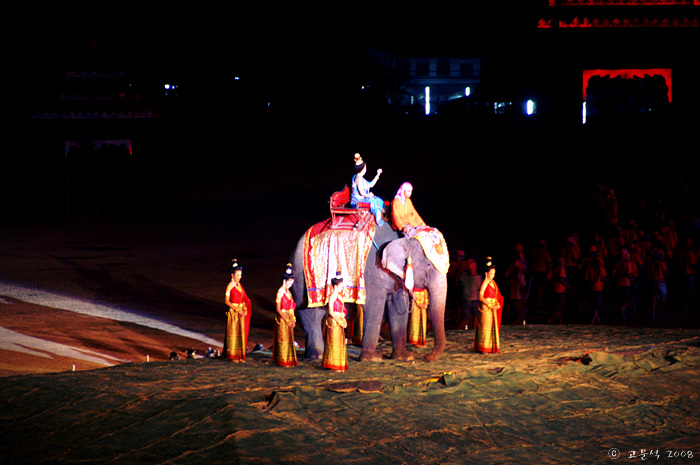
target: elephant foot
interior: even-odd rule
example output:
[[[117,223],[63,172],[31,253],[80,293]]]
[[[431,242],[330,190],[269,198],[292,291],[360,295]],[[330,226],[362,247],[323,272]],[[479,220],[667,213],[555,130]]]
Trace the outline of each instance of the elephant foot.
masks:
[[[424,359],[429,362],[431,362],[436,360],[440,357],[441,353],[442,352],[434,352],[434,351],[424,356]]]
[[[377,362],[382,361],[382,356],[376,351],[371,351],[363,350],[360,355],[359,359],[360,361]]]
[[[404,349],[405,350],[395,350],[392,352],[391,359],[398,360],[407,361],[411,361],[415,360],[413,354],[409,351]]]

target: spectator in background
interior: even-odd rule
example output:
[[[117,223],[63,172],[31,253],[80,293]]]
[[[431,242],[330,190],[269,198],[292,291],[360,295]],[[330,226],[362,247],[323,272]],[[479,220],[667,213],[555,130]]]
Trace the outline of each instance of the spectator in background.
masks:
[[[623,320],[627,319],[626,310],[630,306],[636,311],[636,301],[632,286],[632,263],[630,259],[630,255],[627,249],[622,249],[620,261],[616,265],[613,274],[617,289],[623,302],[620,308],[621,315]]]
[[[514,324],[522,323],[525,319],[527,311],[526,304],[528,288],[527,268],[522,251],[522,246],[518,244],[515,250],[515,255],[512,262],[508,267],[506,271],[506,277],[508,284],[508,302],[507,311],[509,316],[515,315]]]
[[[460,286],[462,293],[462,305],[458,321],[458,327],[466,330],[470,328],[475,328],[479,302],[479,293],[483,279],[477,272],[477,265],[475,260],[471,258],[467,260],[467,266],[466,270],[460,277]]]
[[[551,324],[554,320],[558,320],[561,325],[563,322],[563,313],[566,307],[567,293],[569,286],[566,271],[565,259],[562,256],[552,274],[552,291],[554,296],[553,307],[553,314],[547,322],[547,324]]]
[[[652,285],[652,318],[656,318],[656,312],[657,308],[663,308],[666,301],[667,291],[667,287],[666,282],[668,270],[663,254],[657,252],[652,259],[649,266],[649,275]]]
[[[603,293],[607,276],[607,273],[602,258],[596,256],[586,269],[584,276],[584,280],[588,288],[590,299],[593,304],[594,310],[593,318],[591,324],[601,323],[600,313],[602,308]]]
[[[536,308],[540,308],[542,304],[544,291],[551,278],[552,264],[552,258],[547,246],[545,239],[540,239],[537,246],[533,249],[530,267],[533,274],[533,279],[535,302]]]
[[[679,251],[677,255],[677,259],[680,265],[679,267],[683,277],[684,277],[685,291],[684,310],[687,310],[689,305],[691,296],[695,288],[695,277],[698,267],[698,250],[694,247],[693,238],[688,237],[685,242],[685,248]]]

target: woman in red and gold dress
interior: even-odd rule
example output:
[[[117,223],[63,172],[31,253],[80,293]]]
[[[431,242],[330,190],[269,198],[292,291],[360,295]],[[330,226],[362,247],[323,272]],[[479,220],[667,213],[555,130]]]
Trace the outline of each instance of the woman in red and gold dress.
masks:
[[[225,359],[237,362],[245,361],[249,329],[251,317],[251,302],[240,282],[242,275],[242,268],[234,258],[232,265],[231,272],[231,281],[226,288],[225,303],[229,307],[226,313],[227,317],[227,322],[223,355]]]
[[[296,304],[291,294],[290,289],[294,282],[294,276],[291,264],[287,264],[287,267],[283,275],[283,282],[276,296],[276,308],[277,314],[275,318],[275,327],[273,349],[273,359],[276,365],[286,367],[292,367],[297,366],[297,361],[296,350],[294,342],[294,329],[296,321],[295,312]]]
[[[496,353],[500,352],[500,339],[499,334],[500,330],[502,309],[504,300],[494,279],[495,275],[495,267],[491,258],[492,257],[488,257],[486,265],[486,271],[484,280],[480,289],[479,298],[479,306],[474,347],[475,351],[483,353]]]
[[[324,319],[324,350],[322,362],[322,367],[337,371],[344,371],[348,369],[347,355],[345,335],[345,329],[347,326],[345,305],[340,296],[344,288],[343,279],[338,271],[335,278],[331,279],[331,284],[333,289],[329,300],[328,313]]]

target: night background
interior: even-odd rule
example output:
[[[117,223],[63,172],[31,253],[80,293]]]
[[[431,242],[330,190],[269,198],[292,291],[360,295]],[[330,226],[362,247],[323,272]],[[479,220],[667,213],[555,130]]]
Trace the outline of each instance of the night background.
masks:
[[[23,4],[28,22],[9,45],[30,54],[16,69],[29,132],[15,137],[20,150],[4,153],[0,200],[0,463],[105,464],[313,463],[392,464],[504,463],[581,464],[653,458],[665,463],[691,463],[699,455],[700,317],[697,287],[691,294],[683,261],[700,243],[698,128],[700,121],[700,0],[542,0],[462,2],[196,2],[32,0]],[[436,337],[428,329],[426,346],[408,344],[415,360],[391,359],[391,332],[379,339],[380,362],[359,362],[361,346],[347,342],[349,370],[336,374],[306,356],[305,331],[298,322],[293,331],[300,363],[291,369],[275,365],[272,352],[280,275],[298,240],[309,227],[330,217],[329,197],[351,182],[355,152],[368,164],[368,179],[384,169],[372,192],[390,201],[403,181],[413,183],[413,203],[426,223],[442,231],[452,256],[460,249],[480,264],[493,255],[501,292],[519,282],[505,278],[516,244],[522,244],[529,264],[538,240],[546,239],[553,262],[574,246],[566,240],[576,233],[584,257],[597,234],[610,251],[604,260],[609,278],[620,259],[622,239],[648,254],[640,268],[636,308],[620,311],[625,297],[611,277],[603,288],[599,323],[576,265],[569,266],[573,283],[559,301],[550,280],[537,275],[543,293],[504,307],[499,353],[476,353],[474,327],[461,326],[459,285],[448,281],[445,351],[437,361],[425,362]],[[244,266],[243,285],[253,304],[246,364],[201,355],[222,349],[227,326],[224,296],[233,257]],[[669,269],[667,302],[653,308],[654,283],[646,272],[664,251]],[[552,318],[563,302],[562,325]],[[524,302],[528,313],[513,315]]]
[[[123,221],[129,222],[180,221],[208,218],[240,225],[261,218],[295,223],[294,239],[310,224],[328,217],[328,197],[351,181],[352,154],[359,151],[367,162],[370,177],[378,167],[385,171],[373,192],[389,200],[404,180],[415,184],[414,202],[425,220],[443,231],[452,249],[461,248],[479,256],[490,252],[470,249],[475,232],[482,242],[501,234],[499,248],[548,236],[557,244],[573,231],[585,238],[599,228],[593,197],[599,184],[616,189],[622,222],[630,218],[641,201],[674,200],[679,186],[689,185],[696,196],[697,130],[700,101],[698,86],[698,7],[692,2],[617,2],[613,5],[572,6],[566,2],[520,1],[459,4],[439,2],[424,6],[323,3],[181,7],[150,2],[30,2],[30,136],[21,152],[9,158],[11,176],[2,202],[5,222]],[[426,116],[419,102],[409,107],[396,104],[406,82],[377,65],[370,52],[377,49],[392,56],[467,57],[480,59],[479,79],[470,96],[442,103]],[[637,90],[618,81],[589,99],[590,117],[582,124],[582,70],[667,68],[673,71],[673,101],[667,102],[664,86]],[[577,28],[560,26],[582,16],[602,18],[681,18],[683,27],[613,27]],[[129,141],[131,156],[94,157],[89,150],[67,157],[67,142],[88,146],[95,141]],[[110,79],[69,78],[70,73],[120,73],[117,85],[100,83]],[[105,114],[131,111],[131,117],[75,117],[90,112]],[[522,104],[530,99],[536,102],[536,113],[526,116]],[[503,111],[494,111],[494,102],[513,102]],[[555,27],[537,27],[542,20]]]

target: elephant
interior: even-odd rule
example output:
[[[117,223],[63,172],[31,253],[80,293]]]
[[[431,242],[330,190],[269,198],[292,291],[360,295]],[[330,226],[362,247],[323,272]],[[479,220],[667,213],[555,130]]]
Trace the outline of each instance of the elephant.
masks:
[[[366,297],[363,320],[363,339],[360,361],[381,361],[382,357],[377,348],[381,327],[386,308],[391,331],[392,343],[391,359],[412,360],[414,356],[406,349],[411,290],[404,285],[403,275],[409,252],[412,260],[414,287],[428,290],[430,318],[434,335],[434,345],[432,351],[424,357],[429,362],[440,357],[445,347],[445,337],[444,318],[447,288],[446,274],[438,271],[424,253],[420,244],[415,238],[401,237],[387,222],[375,228],[374,243],[369,252],[364,272]],[[303,272],[297,272],[292,291],[306,336],[306,358],[321,358],[323,351],[322,320],[326,313],[326,308],[308,308],[305,277]],[[304,235],[302,236],[290,258],[295,270],[303,270]],[[346,305],[350,313],[353,306]]]

